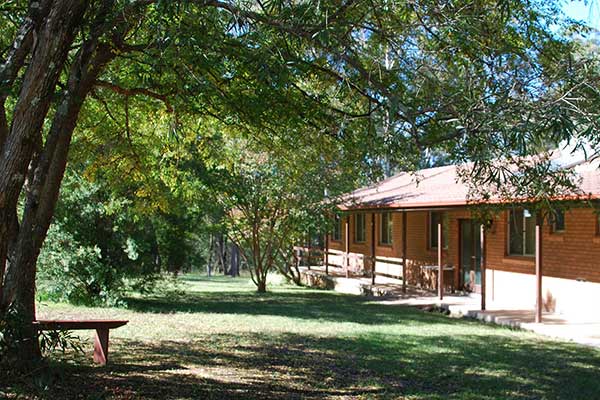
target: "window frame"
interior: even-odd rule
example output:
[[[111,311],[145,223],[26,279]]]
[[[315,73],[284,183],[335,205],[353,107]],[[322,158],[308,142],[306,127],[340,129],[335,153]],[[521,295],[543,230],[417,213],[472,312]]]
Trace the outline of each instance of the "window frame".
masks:
[[[437,245],[433,245],[433,238],[437,243],[437,223],[435,229],[432,224],[433,220],[433,213],[439,214],[442,227],[442,239],[443,245],[442,249],[447,251],[449,244],[449,221],[448,214],[443,211],[428,211],[427,226],[428,235],[427,242],[427,246],[429,250],[437,250],[439,243]]]
[[[384,211],[379,214],[379,231],[378,244],[381,246],[393,246],[393,213],[389,211]],[[384,241],[384,219],[385,221],[387,216],[386,227],[387,232],[386,232],[387,239],[388,240]]]
[[[366,242],[366,214],[361,212],[362,213],[358,213],[354,214],[353,238],[353,242],[357,244],[362,244]],[[360,215],[362,221],[362,225],[361,230],[362,237],[363,238],[359,239],[358,221]]]
[[[552,216],[551,232],[554,233],[560,234],[565,232],[566,230],[566,215],[564,211],[562,210],[556,210],[556,211]],[[562,219],[562,228],[557,228],[557,222],[559,218],[556,217],[559,215],[563,216],[559,219]]]
[[[527,249],[527,218],[536,218],[536,214],[525,208],[516,208],[518,209],[509,210],[507,220],[506,245],[506,255],[510,257],[522,257],[531,258],[535,257],[536,249],[536,245],[535,241],[532,253],[526,253]],[[511,253],[511,231],[512,223],[511,219],[514,212],[520,212],[522,215],[522,229],[521,227],[522,253]],[[529,217],[525,217],[525,211],[529,212],[531,216]],[[533,233],[535,236],[535,229]]]
[[[333,241],[337,242],[341,242],[342,240],[342,219],[339,215],[335,215],[334,218],[334,224],[331,237]]]

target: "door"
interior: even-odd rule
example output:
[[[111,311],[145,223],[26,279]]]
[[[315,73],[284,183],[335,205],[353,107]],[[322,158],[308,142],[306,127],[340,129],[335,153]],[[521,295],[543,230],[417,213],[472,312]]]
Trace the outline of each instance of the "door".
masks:
[[[460,222],[460,264],[461,271],[462,287],[466,290],[481,293],[481,266],[480,225],[469,219],[462,219]]]

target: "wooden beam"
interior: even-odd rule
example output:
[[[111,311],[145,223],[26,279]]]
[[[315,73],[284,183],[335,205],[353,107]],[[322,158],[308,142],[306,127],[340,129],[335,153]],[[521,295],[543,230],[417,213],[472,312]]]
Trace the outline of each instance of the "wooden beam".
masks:
[[[396,265],[401,266],[402,264],[402,260],[397,261],[396,262],[397,258],[393,258],[377,257],[376,255],[376,261],[386,263],[393,265]],[[396,277],[399,279],[402,277],[399,275],[395,275],[391,274],[391,275]]]
[[[485,250],[486,246],[485,237],[485,228],[484,224],[480,224],[480,261],[481,283],[481,310],[486,310],[486,257]]]
[[[108,361],[109,341],[109,329],[104,328],[96,329],[96,333],[94,341],[94,348],[93,361],[101,365],[106,365]]]
[[[308,269],[309,271],[311,268],[311,255],[310,257],[311,251],[310,232],[309,230],[307,233],[307,239],[306,261]]]
[[[407,232],[407,212],[403,210],[402,215],[402,289],[405,294],[406,290],[406,269],[407,271],[406,265],[407,259],[406,255],[407,245],[407,240],[406,236]]]
[[[542,321],[542,310],[543,306],[542,289],[543,268],[542,267],[542,229],[543,219],[540,215],[536,217],[535,238],[535,242],[536,246],[535,253],[535,260],[536,282],[536,299],[535,322],[540,324]]]
[[[375,229],[376,231],[375,218],[376,214],[375,213],[371,213],[371,251],[372,273],[372,285],[376,284],[375,283],[376,271],[376,234]]]
[[[92,319],[88,320],[37,320],[32,323],[37,331],[51,330],[56,331],[94,329],[114,329],[125,325],[130,321],[126,320],[97,320]]]
[[[444,291],[444,282],[443,276],[444,274],[442,262],[442,249],[443,245],[442,240],[442,225],[441,218],[437,225],[438,233],[438,241],[437,245],[438,249],[438,289],[439,299],[443,301]]]
[[[350,215],[345,216],[345,258],[344,262],[345,272],[346,277],[349,277],[349,244],[350,238],[349,225],[349,221]]]

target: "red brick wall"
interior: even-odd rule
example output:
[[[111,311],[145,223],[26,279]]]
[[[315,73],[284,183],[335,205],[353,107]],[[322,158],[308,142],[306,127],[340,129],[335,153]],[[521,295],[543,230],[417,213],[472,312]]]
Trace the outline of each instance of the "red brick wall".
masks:
[[[569,279],[583,279],[593,282],[600,282],[600,239],[597,235],[596,228],[596,216],[591,208],[575,208],[565,212],[565,231],[561,233],[553,233],[548,223],[544,224],[542,237],[543,273],[546,276]],[[524,257],[508,256],[506,245],[508,212],[503,212],[496,220],[491,230],[488,234],[487,251],[487,267],[504,271],[531,274],[535,274],[535,261],[533,257]]]
[[[543,272],[545,276],[569,279],[582,279],[592,282],[600,282],[600,238],[596,233],[595,214],[591,208],[578,208],[565,212],[565,233],[552,233],[548,223],[543,227]],[[407,212],[407,282],[414,285],[431,286],[430,276],[425,276],[420,266],[437,263],[437,251],[428,248],[428,211],[423,211]],[[533,257],[508,256],[506,247],[507,235],[507,212],[502,212],[494,221],[492,227],[486,234],[486,250],[487,268],[502,271],[529,274],[535,274],[535,262]],[[459,278],[459,219],[470,218],[470,211],[465,208],[447,211],[449,227],[448,248],[443,251],[443,263],[455,266],[455,283]],[[393,212],[393,240],[391,246],[379,245],[380,214],[376,214],[376,254],[381,257],[402,257],[402,212]],[[364,244],[354,243],[354,218],[350,217],[350,252],[369,256],[371,249],[371,212],[366,214],[366,239]],[[342,219],[341,241],[337,242],[330,239],[330,249],[345,251],[344,219]],[[401,275],[401,266],[393,267],[398,269],[397,274]]]

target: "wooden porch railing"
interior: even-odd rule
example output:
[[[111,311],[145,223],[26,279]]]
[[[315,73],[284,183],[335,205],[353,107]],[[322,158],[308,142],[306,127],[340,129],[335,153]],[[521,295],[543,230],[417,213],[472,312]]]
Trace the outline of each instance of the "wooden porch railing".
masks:
[[[347,276],[364,272],[370,272],[372,277],[374,265],[374,272],[376,276],[384,276],[399,279],[403,279],[402,274],[393,274],[377,271],[377,263],[382,263],[401,266],[403,265],[403,259],[399,258],[378,256],[374,257],[358,253],[347,253],[343,251],[330,250],[326,251],[324,249],[316,247],[294,246],[294,256],[298,266],[305,266],[310,270],[311,266],[325,266],[328,274],[328,267],[332,266],[342,269],[343,273]],[[332,256],[340,258],[342,262],[338,263],[332,261]]]

